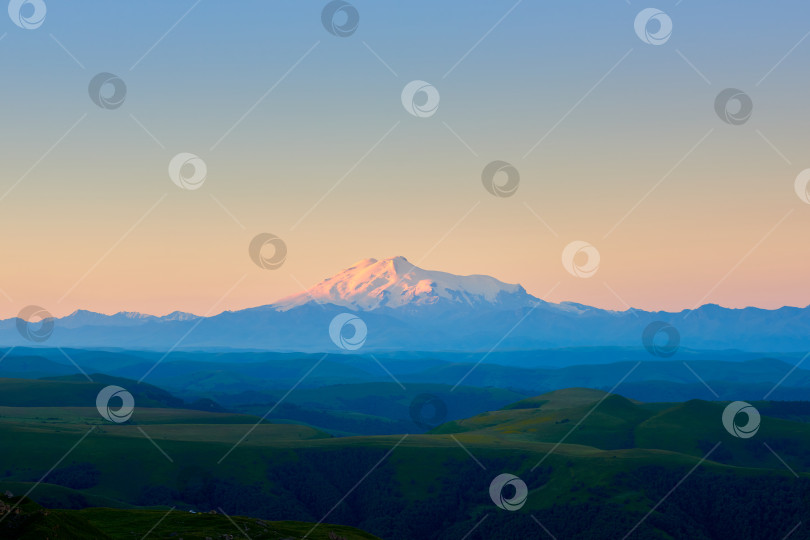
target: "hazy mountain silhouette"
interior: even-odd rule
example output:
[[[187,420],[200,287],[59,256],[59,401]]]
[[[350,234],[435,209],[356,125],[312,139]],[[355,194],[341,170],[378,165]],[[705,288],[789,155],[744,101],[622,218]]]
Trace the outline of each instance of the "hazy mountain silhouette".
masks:
[[[675,327],[680,337],[680,345],[695,349],[729,349],[782,352],[810,350],[810,308],[785,307],[774,310],[754,308],[730,309],[710,304],[682,312],[610,311],[571,302],[549,303],[530,295],[521,285],[504,283],[492,277],[480,275],[464,276],[418,268],[401,256],[381,260],[366,259],[301,293],[268,305],[215,315],[206,318],[178,312],[162,317],[129,312],[107,315],[81,310],[54,321],[54,333],[43,345],[81,347],[117,347],[137,349],[216,348],[310,351],[341,351],[330,338],[329,325],[335,315],[351,311],[361,318],[369,331],[362,350],[489,350],[497,345],[499,350],[580,346],[641,346],[644,329],[657,320]],[[0,346],[29,344],[17,330],[16,318],[0,321]],[[666,342],[667,332],[659,333],[656,340]]]

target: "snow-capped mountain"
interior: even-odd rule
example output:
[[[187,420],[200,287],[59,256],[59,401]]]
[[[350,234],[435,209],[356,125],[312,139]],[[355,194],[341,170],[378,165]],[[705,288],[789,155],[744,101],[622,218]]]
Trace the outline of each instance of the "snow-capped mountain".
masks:
[[[367,311],[383,308],[396,308],[440,305],[444,303],[459,304],[471,307],[499,307],[510,308],[533,305],[540,300],[528,294],[522,286],[515,284],[508,284],[486,275],[461,276],[439,271],[424,270],[409,262],[405,257],[399,256],[379,260],[371,258],[362,260],[332,277],[326,279],[303,292],[283,299],[272,305],[279,310],[283,311],[312,302],[342,306],[352,310]]]
[[[461,276],[417,267],[402,257],[383,259],[365,259],[304,291],[271,304],[205,317],[179,312],[160,317],[129,312],[107,315],[81,310],[53,320],[52,331],[43,341],[40,334],[25,335],[25,324],[15,318],[0,321],[0,346],[84,347],[146,349],[164,351],[178,349],[258,349],[263,350],[341,352],[340,329],[329,331],[334,321],[361,319],[366,330],[360,349],[348,349],[359,353],[378,350],[419,351],[479,351],[601,346],[650,347],[642,341],[648,328],[674,327],[681,346],[694,349],[731,349],[766,352],[790,352],[810,350],[810,308],[784,307],[773,311],[755,308],[729,309],[714,305],[679,312],[611,311],[569,302],[549,303],[528,294],[520,285],[508,284],[484,275]],[[657,337],[672,338],[671,329]]]

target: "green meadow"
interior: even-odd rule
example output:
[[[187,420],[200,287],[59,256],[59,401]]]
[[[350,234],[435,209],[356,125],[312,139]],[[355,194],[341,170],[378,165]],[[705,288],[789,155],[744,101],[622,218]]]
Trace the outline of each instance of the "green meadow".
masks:
[[[692,530],[693,538],[715,538],[718,522],[750,532],[734,538],[751,538],[807,518],[809,497],[810,433],[798,404],[794,414],[786,401],[776,407],[777,417],[763,414],[760,431],[751,440],[732,437],[721,424],[724,402],[643,403],[595,390],[578,388],[556,391],[475,416],[442,424],[428,433],[337,437],[310,426],[262,421],[253,415],[165,407],[166,395],[137,407],[129,422],[118,425],[101,418],[93,403],[98,384],[69,381],[25,381],[0,379],[0,488],[18,496],[32,490],[21,507],[42,521],[31,531],[50,530],[48,538],[72,538],[65,531],[84,528],[85,537],[115,538],[166,537],[303,538],[315,522],[323,521],[308,538],[375,538],[461,538],[486,515],[470,538],[496,538],[539,533],[534,518],[559,537],[583,537],[610,532],[620,538],[655,507],[637,530],[637,538],[673,538]],[[525,481],[529,491],[525,506],[516,512],[502,511],[489,499],[489,482],[505,471]],[[683,483],[661,507],[655,504],[679,481]],[[37,514],[34,503],[49,509],[47,517]],[[0,531],[7,535],[10,518],[0,523]],[[700,502],[703,514],[688,510]],[[771,403],[753,403],[767,412]],[[91,396],[91,406],[75,406]],[[172,509],[156,529],[149,528]],[[715,518],[703,515],[709,504]]]

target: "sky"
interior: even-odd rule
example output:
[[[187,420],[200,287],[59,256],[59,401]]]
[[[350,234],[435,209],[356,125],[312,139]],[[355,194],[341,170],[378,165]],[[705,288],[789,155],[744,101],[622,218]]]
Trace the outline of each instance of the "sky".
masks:
[[[0,251],[0,317],[11,317],[32,303],[59,317],[80,308],[103,312],[136,311],[161,315],[178,309],[204,315],[266,304],[315,284],[362,259],[401,255],[424,268],[463,274],[489,274],[552,302],[571,301],[612,309],[680,310],[711,302],[730,307],[808,306],[810,206],[796,194],[795,179],[810,164],[808,123],[809,6],[802,2],[758,3],[676,1],[522,2],[351,1],[360,23],[344,37],[329,32],[321,20],[326,1],[44,1],[47,11],[38,28],[20,28],[9,15],[0,21],[0,68],[5,74],[0,112],[3,167],[0,176]],[[261,268],[249,255],[250,240],[263,232],[278,236],[288,249],[279,268]],[[520,175],[516,190],[502,198],[485,189],[481,172],[493,161],[507,162]],[[206,165],[205,179],[191,190],[169,178],[169,163],[180,153],[194,154]],[[750,117],[736,124],[722,120],[714,101],[726,88],[740,89],[754,104]],[[412,81],[426,81],[439,95],[438,107],[423,103],[424,93],[403,105],[402,91]],[[591,263],[583,252],[564,266],[563,252],[573,241],[589,245],[599,264],[586,278],[576,274]],[[660,15],[636,32],[635,17],[652,6],[671,20],[672,33],[658,40]],[[109,83],[91,99],[90,81],[107,72],[124,82],[126,95],[113,96]],[[23,16],[38,25],[34,5],[23,6]],[[734,117],[738,101],[722,108]],[[346,22],[338,12],[333,19],[338,28]]]

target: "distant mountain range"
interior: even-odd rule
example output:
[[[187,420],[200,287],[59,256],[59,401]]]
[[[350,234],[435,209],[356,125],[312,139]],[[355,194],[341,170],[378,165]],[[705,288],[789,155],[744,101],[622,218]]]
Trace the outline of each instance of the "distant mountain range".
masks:
[[[485,275],[462,276],[418,268],[401,256],[381,260],[366,259],[301,293],[268,305],[204,317],[178,311],[162,317],[129,312],[106,315],[83,310],[53,320],[53,329],[38,345],[64,347],[150,349],[246,349],[319,352],[341,352],[340,341],[330,337],[329,326],[337,315],[350,312],[367,330],[365,341],[359,340],[363,352],[381,350],[440,351],[468,351],[509,350],[593,346],[646,347],[663,358],[674,353],[679,345],[693,349],[795,352],[810,350],[810,308],[783,307],[772,311],[758,308],[730,309],[710,304],[682,312],[610,311],[570,302],[550,303],[532,296],[520,285],[506,283]],[[20,333],[17,317],[0,321],[0,346],[33,345]],[[342,329],[350,338],[353,329]]]

